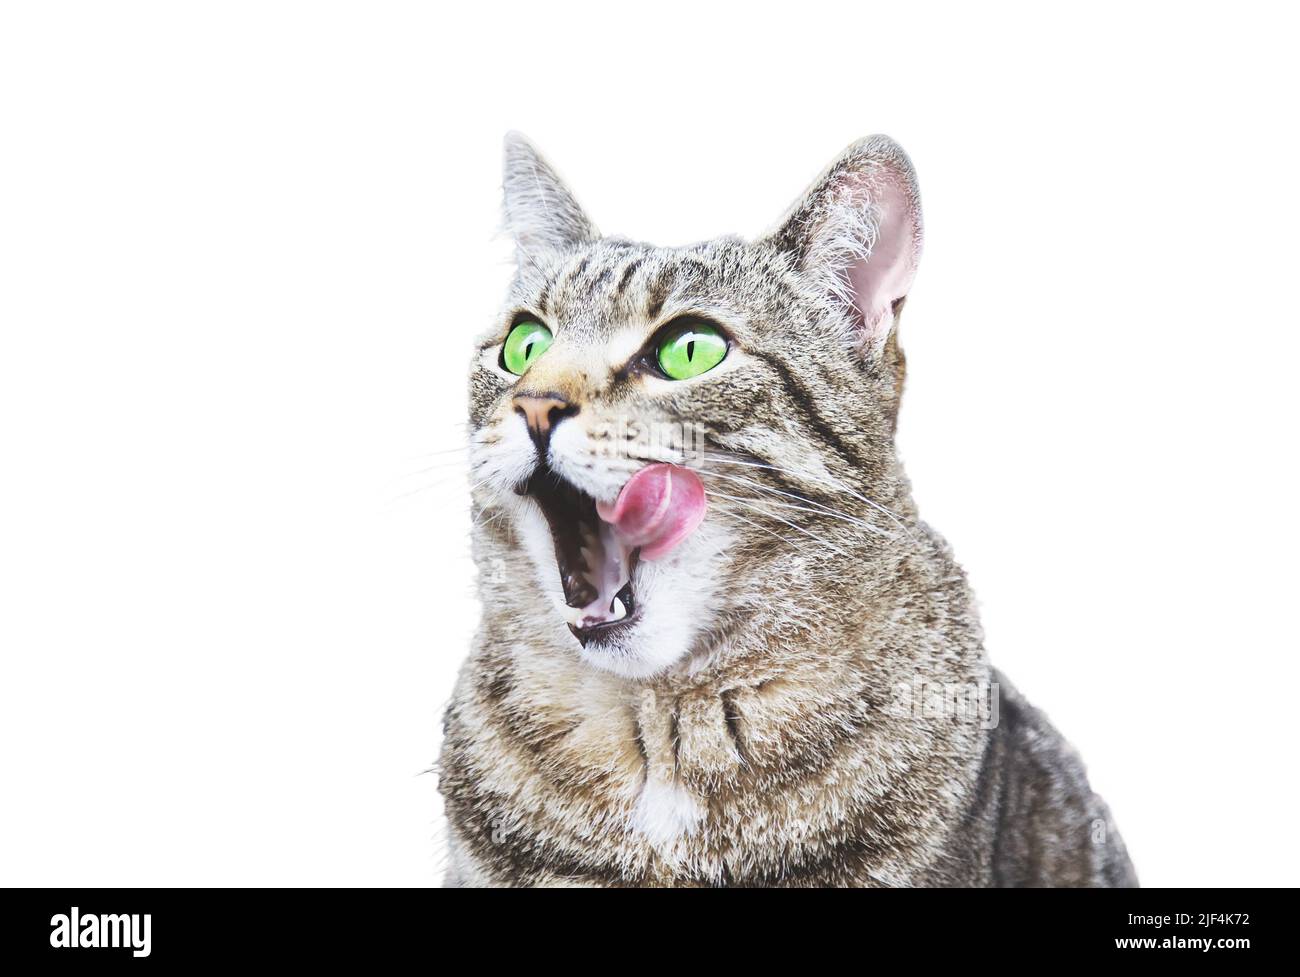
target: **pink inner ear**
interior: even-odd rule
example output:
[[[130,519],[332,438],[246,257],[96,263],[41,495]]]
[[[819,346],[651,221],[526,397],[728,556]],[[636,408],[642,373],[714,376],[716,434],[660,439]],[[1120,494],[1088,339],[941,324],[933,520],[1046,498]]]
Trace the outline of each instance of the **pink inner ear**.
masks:
[[[867,185],[862,185],[860,193],[869,194],[879,220],[876,239],[868,259],[853,262],[847,270],[847,279],[854,296],[855,305],[863,317],[864,341],[869,345],[882,341],[887,335],[893,320],[892,306],[897,300],[906,296],[915,274],[917,262],[917,220],[912,201],[894,173],[887,170]]]

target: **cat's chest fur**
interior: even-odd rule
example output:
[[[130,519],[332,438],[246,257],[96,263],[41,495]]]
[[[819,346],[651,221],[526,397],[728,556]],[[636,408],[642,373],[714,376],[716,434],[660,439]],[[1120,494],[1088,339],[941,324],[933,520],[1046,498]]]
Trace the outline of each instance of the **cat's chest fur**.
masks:
[[[653,681],[633,682],[589,667],[550,632],[519,638],[525,607],[487,617],[447,715],[442,781],[452,827],[453,881],[465,884],[717,884],[913,885],[944,857],[945,845],[974,789],[987,731],[978,723],[918,715],[908,692],[920,683],[968,687],[989,680],[974,623],[949,611],[967,606],[947,589],[965,587],[957,575],[926,575],[932,594],[876,593],[877,605],[850,631],[834,625],[772,640],[780,625],[757,612],[731,636],[725,665],[705,663],[692,675],[685,669]]]

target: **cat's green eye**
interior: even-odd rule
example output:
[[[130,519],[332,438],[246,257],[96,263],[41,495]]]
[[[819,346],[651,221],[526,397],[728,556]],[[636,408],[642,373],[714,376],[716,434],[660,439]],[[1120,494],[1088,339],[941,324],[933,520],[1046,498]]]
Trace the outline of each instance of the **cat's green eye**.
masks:
[[[544,325],[532,320],[526,320],[518,323],[511,329],[502,348],[501,361],[504,368],[513,374],[521,375],[552,345],[553,335]]]
[[[676,380],[689,379],[704,373],[716,366],[725,358],[728,350],[727,340],[716,327],[705,323],[693,323],[669,331],[659,344],[657,351],[658,365],[665,375]]]

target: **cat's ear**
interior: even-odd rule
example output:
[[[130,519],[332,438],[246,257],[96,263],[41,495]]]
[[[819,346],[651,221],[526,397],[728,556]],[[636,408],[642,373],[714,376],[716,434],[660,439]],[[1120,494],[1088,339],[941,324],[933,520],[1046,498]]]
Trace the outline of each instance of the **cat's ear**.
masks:
[[[906,154],[892,139],[878,135],[858,141],[847,148],[792,207],[768,240],[792,254],[800,269],[813,276],[831,300],[847,311],[856,331],[855,338],[865,352],[879,351],[887,340],[913,280],[920,256],[922,235],[921,212],[915,172]]]
[[[599,233],[555,171],[528,140],[519,133],[511,132],[505,138],[503,199],[506,228],[514,238],[520,263],[545,252],[562,251],[577,244],[597,240]]]

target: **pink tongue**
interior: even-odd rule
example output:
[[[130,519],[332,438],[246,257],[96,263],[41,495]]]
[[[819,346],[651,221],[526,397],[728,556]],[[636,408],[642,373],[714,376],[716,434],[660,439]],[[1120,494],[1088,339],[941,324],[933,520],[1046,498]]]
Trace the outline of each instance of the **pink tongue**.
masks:
[[[624,486],[613,505],[597,502],[597,512],[604,521],[613,525],[617,534],[629,547],[641,547],[641,558],[655,560],[667,555],[695,529],[703,519],[707,505],[703,484],[695,473],[686,468],[660,463],[641,469]]]

